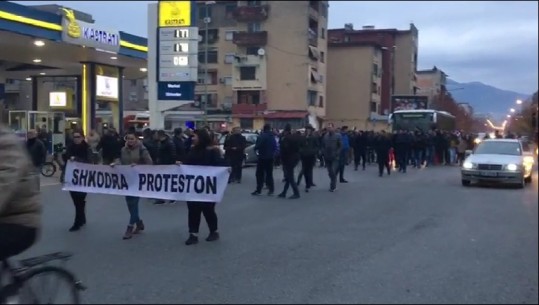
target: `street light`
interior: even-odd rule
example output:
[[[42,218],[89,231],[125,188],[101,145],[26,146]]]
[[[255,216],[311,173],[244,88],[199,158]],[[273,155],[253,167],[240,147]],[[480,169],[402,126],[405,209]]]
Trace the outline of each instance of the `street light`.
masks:
[[[514,113],[515,111],[514,107],[513,109],[512,107],[510,110],[511,113]]]
[[[507,118],[511,118],[511,115],[509,114],[508,113]]]
[[[209,125],[208,124],[207,112],[208,96],[208,63],[209,41],[208,37],[209,35],[209,24],[211,21],[209,14],[209,9],[210,5],[217,3],[214,1],[205,1],[205,18],[203,19],[205,27],[204,32],[205,32],[204,37],[205,41],[204,43],[205,47],[204,54],[204,99],[201,99],[203,110],[203,118],[205,126]]]
[[[520,99],[517,99],[516,102],[517,105],[520,105],[524,102]]]

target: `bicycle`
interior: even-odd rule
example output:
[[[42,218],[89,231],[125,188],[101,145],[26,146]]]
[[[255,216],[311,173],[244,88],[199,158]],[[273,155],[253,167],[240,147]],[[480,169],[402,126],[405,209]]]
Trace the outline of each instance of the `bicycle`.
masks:
[[[51,283],[54,276],[60,280],[51,288],[58,288],[62,281],[68,284],[69,288],[69,300],[64,304],[80,304],[80,292],[87,289],[70,271],[62,267],[46,265],[48,263],[59,260],[64,262],[71,258],[73,254],[62,252],[57,252],[26,259],[19,261],[21,267],[14,267],[7,259],[1,262],[0,267],[0,281],[6,272],[11,282],[4,287],[0,282],[0,304],[58,304],[51,300],[40,300],[38,294],[34,294],[30,289],[28,299],[21,298],[27,296],[23,293],[26,288],[30,288],[29,284],[31,280],[40,276],[47,275],[53,277],[46,280]]]
[[[61,160],[61,155],[63,155],[65,151],[65,147],[62,146],[64,145],[59,144],[54,146],[54,152],[51,161],[48,161],[44,163],[41,167],[41,174],[46,177],[51,177],[55,174],[59,167],[62,170],[63,160]]]

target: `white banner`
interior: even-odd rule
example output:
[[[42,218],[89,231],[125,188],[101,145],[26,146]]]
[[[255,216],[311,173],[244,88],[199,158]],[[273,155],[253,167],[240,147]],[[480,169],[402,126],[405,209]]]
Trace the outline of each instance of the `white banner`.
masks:
[[[140,197],[167,200],[213,202],[221,202],[228,183],[229,172],[227,167],[194,166],[186,165],[138,165],[134,166],[124,165],[118,165],[113,167],[106,165],[97,165],[74,162],[69,161],[66,168],[63,190],[70,191]]]

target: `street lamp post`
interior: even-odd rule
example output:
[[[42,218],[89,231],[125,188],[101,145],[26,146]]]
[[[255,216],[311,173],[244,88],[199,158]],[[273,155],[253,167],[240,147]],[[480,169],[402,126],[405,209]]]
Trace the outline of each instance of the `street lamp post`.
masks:
[[[207,126],[207,116],[208,82],[208,43],[209,25],[210,21],[209,12],[209,5],[207,1],[205,4],[205,17],[203,21],[205,26],[204,31],[204,47],[205,45],[204,54],[204,98],[201,99],[203,114],[204,125]]]

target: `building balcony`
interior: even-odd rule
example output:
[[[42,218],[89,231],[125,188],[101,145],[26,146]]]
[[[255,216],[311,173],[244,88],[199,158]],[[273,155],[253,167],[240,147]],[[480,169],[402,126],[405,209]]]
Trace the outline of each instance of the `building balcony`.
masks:
[[[309,45],[311,46],[318,47],[318,36],[314,34],[309,34],[308,41]]]
[[[319,19],[319,12],[312,7],[310,6],[308,10],[309,12],[309,18],[313,20],[318,21]]]
[[[241,6],[236,8],[233,13],[233,18],[238,22],[259,22],[264,21],[268,18],[269,6],[267,5],[261,5],[259,6]]]
[[[262,64],[265,60],[265,56],[251,55],[240,55],[235,57],[234,66],[238,67],[247,66],[258,66]]]
[[[262,31],[258,32],[235,32],[233,36],[233,43],[239,46],[249,47],[250,46],[265,46],[267,43],[268,38],[268,34],[267,31]]]
[[[232,107],[232,113],[235,114],[246,114],[250,115],[259,113],[263,112],[267,110],[267,105],[266,103],[263,103],[259,104],[233,104]]]

